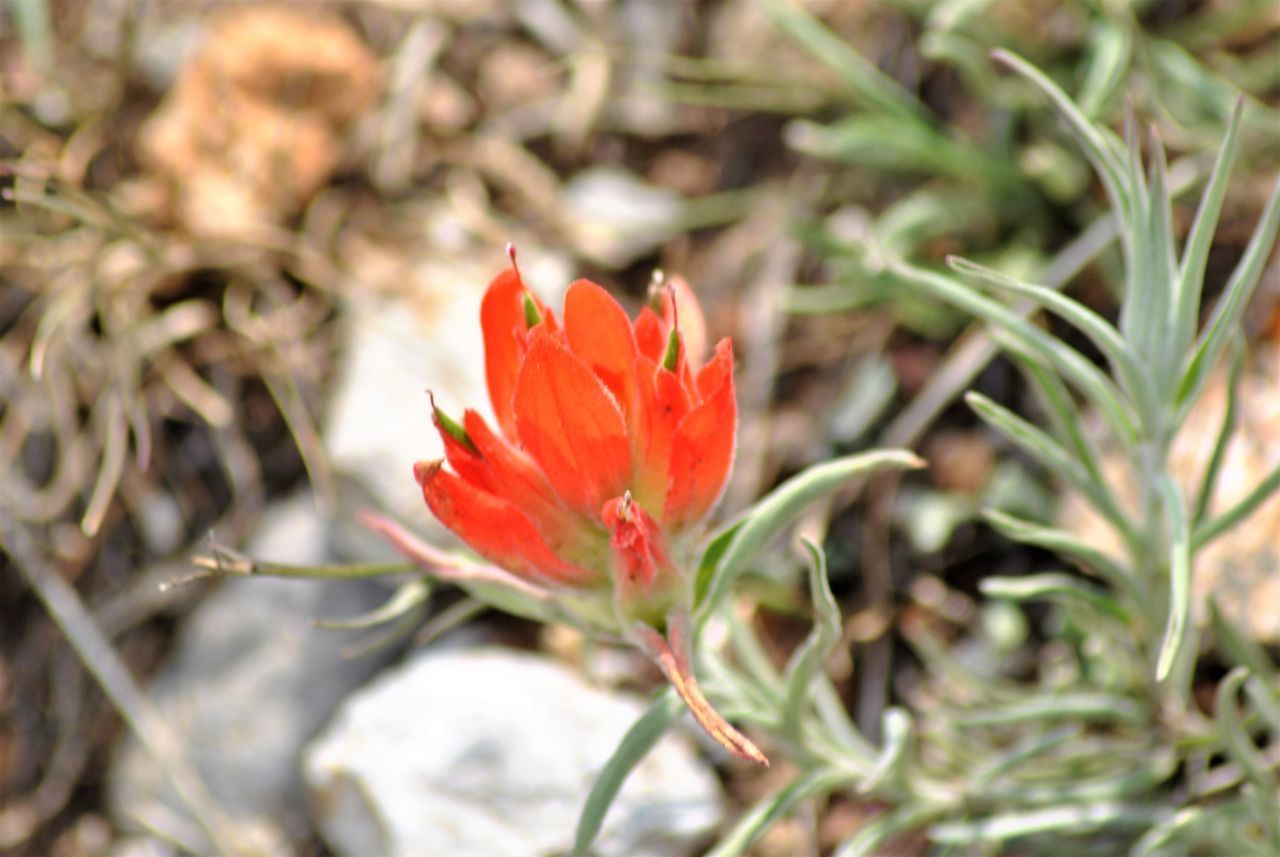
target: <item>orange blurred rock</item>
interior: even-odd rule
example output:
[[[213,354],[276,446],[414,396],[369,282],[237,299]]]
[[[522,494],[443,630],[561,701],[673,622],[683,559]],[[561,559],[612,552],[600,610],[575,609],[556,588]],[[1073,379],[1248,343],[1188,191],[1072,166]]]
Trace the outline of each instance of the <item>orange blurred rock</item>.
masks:
[[[995,451],[986,436],[978,432],[949,430],[939,432],[930,439],[925,450],[925,457],[930,463],[930,472],[936,484],[945,490],[974,495],[981,491],[986,484],[995,462]]]
[[[171,92],[143,127],[138,143],[139,161],[168,185],[171,214],[194,234],[241,237],[297,213],[332,176],[342,155],[342,128],[370,105],[378,92],[380,71],[377,58],[341,18],[312,10],[266,6],[234,8],[217,17],[202,45],[185,64]]]

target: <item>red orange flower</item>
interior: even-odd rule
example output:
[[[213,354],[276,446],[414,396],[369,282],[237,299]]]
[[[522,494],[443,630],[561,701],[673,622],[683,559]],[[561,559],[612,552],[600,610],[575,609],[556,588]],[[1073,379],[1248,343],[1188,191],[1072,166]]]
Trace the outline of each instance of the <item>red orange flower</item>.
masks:
[[[493,279],[481,305],[488,388],[498,432],[475,411],[467,410],[458,424],[436,409],[435,420],[445,444],[445,461],[419,463],[414,471],[434,515],[482,556],[517,575],[546,586],[615,591],[628,615],[660,617],[680,599],[683,578],[678,569],[688,560],[685,534],[706,518],[723,490],[732,462],[736,424],[731,343],[724,339],[704,366],[688,344],[703,341],[701,315],[691,291],[680,282],[659,294],[659,310],[644,308],[633,324],[619,303],[597,284],[579,279],[566,292],[563,323],[525,287],[515,265]]]
[[[656,293],[655,307],[643,309],[634,322],[602,287],[585,279],[572,283],[566,294],[562,321],[525,287],[514,263],[491,282],[481,305],[487,384],[497,429],[471,409],[457,422],[433,405],[435,423],[445,444],[445,459],[415,464],[414,474],[435,517],[483,557],[549,597],[564,595],[595,605],[590,621],[632,639],[652,656],[707,730],[735,753],[763,763],[763,755],[713,711],[702,696],[688,665],[687,615],[692,601],[692,573],[700,528],[722,494],[732,464],[737,418],[731,342],[722,339],[704,364],[705,335],[701,312],[691,290],[681,280]]]

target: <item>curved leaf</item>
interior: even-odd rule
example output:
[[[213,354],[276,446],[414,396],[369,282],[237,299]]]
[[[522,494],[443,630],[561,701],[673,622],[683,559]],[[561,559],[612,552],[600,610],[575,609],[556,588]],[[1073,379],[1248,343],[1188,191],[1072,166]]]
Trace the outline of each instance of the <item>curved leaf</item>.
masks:
[[[697,605],[696,624],[700,627],[724,600],[737,577],[770,541],[796,520],[811,503],[837,490],[856,477],[887,468],[905,469],[922,467],[924,463],[918,456],[906,450],[881,450],[843,457],[811,467],[783,483],[745,513],[741,522],[712,542],[708,550],[720,553],[719,561],[701,563],[695,593],[702,593]]]
[[[585,857],[600,829],[611,805],[632,769],[643,759],[684,710],[684,704],[671,688],[665,688],[641,717],[628,731],[596,779],[581,812],[575,834],[573,854],[577,857]]]

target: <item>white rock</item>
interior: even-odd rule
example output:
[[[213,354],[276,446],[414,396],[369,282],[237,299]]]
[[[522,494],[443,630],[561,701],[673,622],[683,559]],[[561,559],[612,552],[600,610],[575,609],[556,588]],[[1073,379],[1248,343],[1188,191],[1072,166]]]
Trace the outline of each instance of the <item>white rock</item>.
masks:
[[[261,830],[267,838],[285,842],[307,825],[298,766],[303,745],[322,727],[341,699],[385,662],[386,655],[347,658],[343,650],[353,643],[351,635],[316,628],[312,620],[360,614],[386,598],[380,587],[365,581],[325,581],[258,578],[226,581],[184,620],[173,653],[148,688],[148,694],[215,799],[238,825]],[[184,804],[172,792],[166,773],[132,735],[122,743],[108,773],[108,802],[117,821],[132,830],[168,818],[167,825],[200,835]],[[302,564],[327,562],[326,527],[310,496],[303,495],[268,510],[246,552],[255,558]]]
[[[569,851],[579,811],[598,772],[645,707],[637,697],[594,690],[568,668],[536,656],[498,649],[427,653],[346,701],[330,728],[307,749],[304,773],[314,814],[327,843],[342,857],[436,857],[528,857]],[[722,801],[717,781],[683,735],[667,735],[631,774],[607,817],[595,854],[635,857],[676,857],[690,853],[721,819]]]
[[[618,167],[598,165],[579,172],[564,187],[564,202],[574,241],[581,254],[610,267],[623,267],[651,252],[684,228],[681,218],[683,200],[675,192],[646,182],[639,177]]]

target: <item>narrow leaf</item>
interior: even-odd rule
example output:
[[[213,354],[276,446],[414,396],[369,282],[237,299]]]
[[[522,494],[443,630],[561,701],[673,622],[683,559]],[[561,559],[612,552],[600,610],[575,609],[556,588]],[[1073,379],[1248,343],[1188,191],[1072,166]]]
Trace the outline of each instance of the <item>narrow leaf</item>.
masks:
[[[1085,76],[1077,99],[1082,113],[1090,117],[1097,118],[1105,111],[1124,81],[1131,61],[1133,45],[1132,28],[1124,24],[1118,24],[1102,16],[1093,26],[1088,41],[1090,49]]]
[[[1238,695],[1249,675],[1248,669],[1236,666],[1218,685],[1214,711],[1219,734],[1228,753],[1241,767],[1249,780],[1269,794],[1275,795],[1278,784],[1268,762],[1254,744],[1247,729],[1241,719],[1238,704]]]
[[[1142,723],[1149,714],[1138,702],[1130,698],[1108,693],[1081,691],[1039,695],[1009,701],[995,708],[968,711],[954,717],[957,724],[967,726],[992,726],[1064,720],[1078,721]]]
[[[1205,188],[1183,251],[1176,292],[1173,328],[1175,342],[1190,343],[1194,337],[1198,319],[1206,265],[1228,186],[1228,178],[1236,159],[1238,136],[1245,101],[1242,97],[1237,100],[1230,119],[1209,180]]]
[[[1184,643],[1190,610],[1191,574],[1191,539],[1181,492],[1176,483],[1168,474],[1161,474],[1157,484],[1169,529],[1170,551],[1169,555],[1170,603],[1168,619],[1157,662],[1156,681],[1162,681],[1169,676],[1175,659]]]
[[[781,790],[757,803],[705,857],[736,857],[745,853],[775,824],[790,813],[805,800],[828,793],[850,779],[850,773],[820,767],[794,780]]]
[[[1065,444],[1093,481],[1100,483],[1106,481],[1102,469],[1102,456],[1093,439],[1086,433],[1077,402],[1058,373],[1039,356],[1029,353],[1006,338],[997,337],[998,342],[1025,373],[1050,423],[1049,427],[1055,437]]]
[[[1146,596],[1129,571],[1120,565],[1118,561],[1067,531],[1042,525],[996,510],[985,510],[982,517],[1005,536],[1027,544],[1038,546],[1073,558],[1108,582],[1112,588],[1129,595],[1137,604],[1146,602]]]
[[[782,724],[784,733],[795,739],[801,739],[801,720],[805,705],[809,699],[812,684],[830,650],[840,639],[842,624],[841,612],[831,591],[827,571],[826,558],[822,550],[806,539],[802,542],[809,558],[808,583],[814,610],[814,625],[811,632],[789,661],[786,672]]]
[[[873,794],[883,789],[891,795],[902,799],[908,786],[906,769],[907,753],[913,732],[912,720],[906,711],[894,706],[885,710],[882,719],[882,729],[884,746],[874,769],[860,785],[859,790],[865,794]]]
[[[1157,410],[1151,375],[1142,365],[1137,355],[1116,329],[1110,323],[1087,307],[1055,290],[1022,281],[963,258],[951,256],[947,260],[950,267],[958,272],[968,274],[1005,292],[1029,298],[1072,325],[1088,337],[1107,358],[1132,398],[1143,405],[1143,411],[1149,421]]]
[[[882,450],[843,457],[811,467],[780,485],[745,513],[741,524],[737,525],[718,562],[702,565],[707,571],[707,583],[695,589],[706,594],[698,602],[696,624],[699,628],[724,600],[737,577],[749,562],[754,560],[767,544],[795,521],[811,503],[837,490],[856,477],[887,468],[904,469],[921,467],[925,463],[911,452],[900,450]]]
[[[884,114],[914,121],[923,125],[927,122],[928,110],[897,81],[881,72],[810,13],[792,0],[764,0],[765,12],[781,31],[836,73],[851,95],[862,104]]]
[[[633,769],[648,753],[682,712],[684,705],[674,691],[669,688],[662,691],[646,711],[628,731],[604,767],[597,776],[580,815],[575,835],[574,857],[586,857],[618,792]]]
[[[1009,308],[971,288],[940,273],[910,265],[897,258],[891,257],[884,260],[888,268],[906,284],[919,288],[991,324],[996,330],[1013,338],[1026,350],[1041,357],[1058,371],[1096,406],[1112,430],[1126,447],[1134,447],[1137,442],[1137,433],[1128,409],[1112,381],[1095,365],[1078,352],[1038,328]]]
[[[1126,260],[1125,289],[1119,315],[1119,327],[1125,338],[1144,354],[1150,355],[1155,341],[1152,333],[1161,311],[1168,312],[1158,292],[1160,286],[1153,274],[1154,264],[1148,241],[1151,201],[1143,173],[1136,115],[1133,103],[1128,101],[1124,114],[1124,133],[1125,153],[1123,177],[1129,196],[1129,205],[1120,211],[1125,228],[1121,231]]]
[[[969,392],[964,399],[983,421],[1001,433],[1028,455],[1077,490],[1128,540],[1132,541],[1136,538],[1132,523],[1117,505],[1105,483],[1096,482],[1088,477],[1081,467],[1059,443],[1042,430],[981,394]]]
[[[1084,148],[1086,155],[1094,165],[1103,181],[1114,204],[1124,213],[1132,209],[1123,178],[1122,160],[1117,155],[1118,144],[1113,138],[1109,138],[1083,114],[1067,94],[1042,72],[1020,56],[1004,50],[992,51],[992,57],[1025,77],[1045,93],[1067,120]]]
[[[352,617],[329,619],[318,619],[313,622],[317,627],[329,630],[355,630],[373,627],[399,618],[415,610],[427,601],[433,588],[432,581],[426,578],[415,578],[401,584],[385,602],[372,610]]]
[[[1280,464],[1277,464],[1259,483],[1251,492],[1228,509],[1196,528],[1192,540],[1193,548],[1199,550],[1243,521],[1280,489]]]
[[[1273,678],[1268,678],[1265,682],[1256,675],[1252,675],[1245,683],[1246,694],[1270,729],[1276,736],[1280,736],[1280,698],[1277,697]]]
[[[1070,575],[1059,573],[1044,573],[1017,577],[988,577],[981,581],[980,588],[985,595],[1018,601],[1035,600],[1046,600],[1083,604],[1122,622],[1128,622],[1129,614],[1116,600],[1096,587]]]
[[[1192,524],[1196,529],[1202,524],[1212,501],[1219,473],[1229,444],[1235,431],[1238,420],[1238,397],[1240,380],[1243,372],[1245,353],[1245,346],[1242,335],[1232,336],[1226,391],[1226,399],[1223,417],[1210,459],[1202,478],[1192,517]]]
[[[1280,181],[1278,181],[1244,254],[1233,272],[1215,309],[1212,319],[1201,336],[1195,353],[1183,374],[1177,399],[1181,415],[1185,413],[1197,399],[1241,317],[1257,284],[1280,229]]]
[[[1175,341],[1171,327],[1176,296],[1176,279],[1177,264],[1174,244],[1166,153],[1159,134],[1153,126],[1151,133],[1151,159],[1148,187],[1146,234],[1136,248],[1148,257],[1148,275],[1151,281],[1150,289],[1151,303],[1141,310],[1148,319],[1144,325],[1149,345],[1140,351],[1155,363],[1154,374],[1162,381],[1161,388],[1171,392],[1177,381],[1176,362],[1183,357],[1190,340],[1182,343]]]
[[[116,493],[126,463],[128,448],[128,426],[124,407],[118,395],[107,394],[94,409],[95,422],[106,439],[96,480],[80,524],[83,533],[91,537],[96,535],[101,527]]]
[[[1098,802],[1024,811],[1014,811],[991,816],[977,822],[954,822],[935,825],[929,829],[929,837],[933,842],[944,845],[967,845],[979,843],[997,843],[1038,834],[1084,834],[1108,828],[1143,829],[1161,817],[1166,810],[1162,807],[1144,807],[1118,801]]]
[[[914,831],[931,820],[940,810],[927,805],[921,806],[904,806],[904,807],[887,812],[864,825],[849,839],[844,842],[832,853],[831,857],[874,857],[887,853],[882,850],[882,846],[891,838]]]

